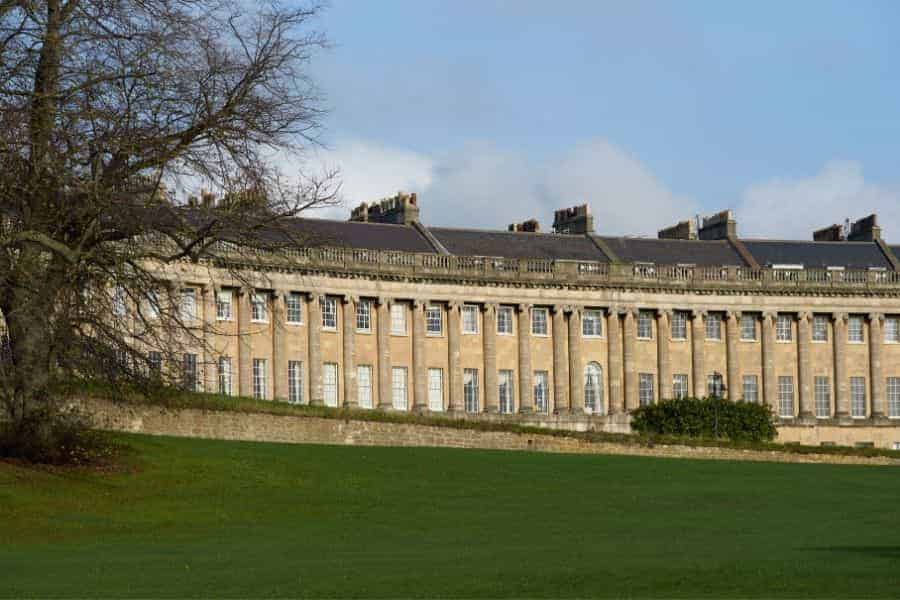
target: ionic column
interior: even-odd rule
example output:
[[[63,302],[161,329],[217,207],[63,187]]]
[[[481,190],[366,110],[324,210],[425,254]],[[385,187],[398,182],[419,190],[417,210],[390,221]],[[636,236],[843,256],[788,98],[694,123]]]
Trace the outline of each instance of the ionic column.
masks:
[[[423,412],[428,409],[427,390],[427,380],[425,346],[426,329],[425,318],[425,303],[421,300],[414,300],[412,304],[412,313],[413,325],[412,329],[413,395],[413,404],[412,411],[417,412]]]
[[[568,333],[569,357],[568,369],[569,379],[569,395],[572,413],[579,414],[584,413],[584,366],[582,352],[582,318],[580,306],[567,307],[569,312]]]
[[[533,411],[533,397],[531,385],[532,373],[530,339],[531,335],[530,318],[531,304],[519,304],[518,325],[519,391],[519,413],[529,413]]]
[[[497,304],[485,304],[483,310],[483,324],[482,339],[483,343],[485,411],[491,413],[499,413],[499,399],[496,342],[496,322]]]
[[[811,342],[811,331],[810,322],[812,318],[812,314],[808,312],[800,312],[798,316],[798,361],[799,391],[799,418],[814,418],[814,403],[812,377],[811,352],[810,346]]]
[[[382,410],[388,410],[392,409],[391,386],[391,359],[390,336],[390,309],[391,299],[380,296],[377,300],[377,326],[376,341],[378,349],[378,408]]]
[[[740,364],[738,354],[739,328],[739,321],[741,317],[741,313],[736,311],[727,311],[726,318],[727,388],[728,392],[726,396],[733,401],[739,400],[738,394],[742,386],[741,377]]]
[[[631,411],[636,409],[639,405],[638,375],[636,369],[635,358],[636,334],[636,323],[637,309],[631,307],[626,309],[624,317],[623,354],[623,364],[625,384],[624,388],[625,406],[626,411]]]
[[[625,413],[625,407],[622,380],[623,356],[622,330],[620,318],[620,309],[613,307],[608,310],[608,357],[609,407],[610,414]]]
[[[846,352],[848,333],[847,329],[848,315],[844,313],[833,313],[834,331],[833,341],[834,355],[834,384],[833,388],[835,393],[835,418],[849,417],[849,382],[847,377]]]
[[[312,292],[308,298],[308,322],[307,326],[308,336],[308,346],[309,404],[315,406],[324,406],[321,337],[322,317],[320,296]]]
[[[769,406],[777,409],[777,384],[775,376],[775,366],[774,362],[775,348],[775,329],[774,322],[777,317],[776,313],[772,312],[764,312],[762,316],[762,364],[763,380],[764,402]]]
[[[449,391],[449,412],[460,412],[464,411],[463,394],[463,383],[460,350],[460,304],[454,300],[448,306],[448,341]]]
[[[870,413],[872,418],[884,418],[886,414],[886,381],[883,374],[883,330],[884,314],[872,312],[869,316],[870,370],[870,387],[871,409]]]
[[[673,379],[671,371],[670,350],[669,344],[670,336],[670,310],[659,310],[657,316],[657,349],[658,371],[658,390],[660,399],[671,398]]]
[[[240,288],[234,296],[237,303],[237,326],[238,360],[237,371],[239,396],[252,396],[252,363],[250,338],[251,334],[251,314],[250,303],[253,290],[248,288]]]
[[[692,370],[694,386],[694,396],[698,398],[707,396],[704,353],[705,331],[705,326],[704,319],[706,315],[706,311],[698,310],[692,310]]]
[[[288,399],[287,380],[287,338],[285,328],[286,314],[286,290],[276,290],[272,295],[272,351],[273,397],[277,400],[284,400]]]
[[[203,348],[202,353],[202,390],[208,393],[216,391],[216,385],[217,375],[213,357],[212,336],[216,322],[215,302],[216,290],[211,286],[205,285],[200,287],[201,307],[202,339]]]
[[[343,298],[342,313],[342,337],[344,406],[355,409],[358,405],[356,358],[355,342],[356,338],[356,306],[359,299],[346,294]]]
[[[565,333],[565,307],[556,304],[553,308],[553,360],[554,382],[554,414],[564,414],[570,411],[569,397],[570,373],[566,359],[566,347],[569,342],[569,335]]]

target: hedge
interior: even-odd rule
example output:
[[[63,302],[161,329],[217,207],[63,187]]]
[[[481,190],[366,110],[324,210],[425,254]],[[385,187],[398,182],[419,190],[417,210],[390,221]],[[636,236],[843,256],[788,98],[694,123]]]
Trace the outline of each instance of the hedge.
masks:
[[[760,442],[773,440],[777,433],[770,407],[763,404],[730,401],[722,398],[711,397],[707,398],[688,398],[665,400],[657,404],[640,407],[633,413],[632,428],[640,433],[661,435],[682,436],[697,438],[726,438],[731,440]]]

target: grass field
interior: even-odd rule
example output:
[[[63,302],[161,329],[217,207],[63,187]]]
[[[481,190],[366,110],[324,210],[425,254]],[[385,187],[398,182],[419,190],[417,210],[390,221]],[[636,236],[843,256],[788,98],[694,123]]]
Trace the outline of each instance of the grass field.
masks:
[[[896,597],[900,592],[900,471],[896,468],[725,462],[628,457],[576,456],[441,449],[334,447],[245,443],[121,436],[132,448],[133,472],[110,474],[39,471],[0,463],[0,596],[216,597],[303,596],[635,596]]]

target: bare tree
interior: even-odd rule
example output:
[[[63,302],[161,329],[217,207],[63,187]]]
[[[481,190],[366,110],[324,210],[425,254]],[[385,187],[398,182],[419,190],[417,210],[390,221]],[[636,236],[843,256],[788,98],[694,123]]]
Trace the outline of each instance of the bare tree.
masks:
[[[316,143],[323,109],[306,69],[315,51],[325,45],[325,37],[311,28],[321,6],[227,0],[0,0],[0,306],[7,330],[0,359],[0,398],[14,427],[33,427],[52,418],[56,407],[53,392],[56,381],[70,376],[135,379],[144,376],[175,341],[198,335],[182,318],[159,275],[159,265],[208,259],[223,240],[238,248],[295,242],[285,224],[302,210],[336,200],[335,173],[303,177],[289,187],[266,157],[287,149],[302,149]],[[168,190],[179,184],[203,182],[216,191],[219,201],[178,202]],[[123,301],[134,310],[121,311]]]

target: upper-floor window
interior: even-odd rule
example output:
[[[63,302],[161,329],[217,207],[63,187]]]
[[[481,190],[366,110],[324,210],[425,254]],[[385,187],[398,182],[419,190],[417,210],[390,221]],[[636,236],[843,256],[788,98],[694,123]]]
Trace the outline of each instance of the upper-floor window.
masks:
[[[865,342],[864,327],[864,321],[862,316],[855,315],[848,318],[848,342]]]
[[[777,341],[787,342],[792,341],[792,328],[793,318],[791,315],[783,314],[778,314],[776,321],[776,337]]]
[[[461,308],[461,323],[462,333],[467,334],[477,334],[479,330],[478,314],[479,310],[477,306],[473,305],[463,305]]]
[[[290,324],[302,324],[302,303],[301,294],[294,292],[292,292],[287,294],[285,298],[286,310],[286,321]]]
[[[335,330],[337,326],[337,314],[336,301],[334,297],[325,296],[320,299],[321,305],[321,316],[322,328],[328,330]]]
[[[741,340],[746,341],[755,341],[757,338],[757,333],[756,326],[757,320],[755,315],[751,314],[742,314],[741,319]]]
[[[513,308],[509,306],[499,306],[497,312],[497,334],[509,335],[513,334]]]
[[[637,318],[637,339],[652,339],[652,325],[653,317],[651,311],[639,311]]]
[[[407,325],[406,321],[407,313],[407,307],[405,303],[396,302],[392,304],[390,309],[391,329],[391,333],[394,335],[406,335],[407,331]]]
[[[672,313],[671,330],[671,338],[675,340],[683,340],[687,338],[687,316],[685,312],[681,311],[676,311]]]
[[[602,325],[603,315],[602,311],[593,309],[587,309],[583,311],[582,320],[582,335],[585,337],[598,337],[602,336]]]
[[[115,316],[120,317],[124,317],[127,313],[127,294],[124,287],[120,285],[116,285],[112,291],[112,311]]]
[[[900,343],[900,317],[893,316],[895,317],[887,317],[885,320],[884,330],[885,342],[890,343]]]
[[[180,304],[179,309],[180,317],[183,322],[190,322],[196,319],[196,315],[197,311],[196,292],[193,288],[183,288],[180,293]]]
[[[158,292],[155,290],[149,290],[146,294],[144,303],[146,318],[151,319],[157,319],[160,317],[161,309],[161,303]]]
[[[531,312],[531,326],[533,335],[542,336],[548,335],[548,311],[546,308],[534,307]]]
[[[712,313],[705,315],[704,319],[706,339],[711,340],[721,340],[721,316],[717,313]]]
[[[426,307],[425,311],[426,331],[428,335],[439,336],[442,334],[442,327],[443,323],[441,306],[431,305]]]
[[[228,321],[232,319],[232,290],[219,290],[216,294],[216,316],[217,320]]]
[[[812,337],[812,341],[821,342],[826,342],[828,339],[828,317],[824,315],[815,315],[813,318]]]
[[[251,296],[251,321],[258,322],[267,322],[267,303],[264,294],[254,293]]]
[[[371,301],[362,299],[356,303],[356,330],[362,332],[371,332]]]

